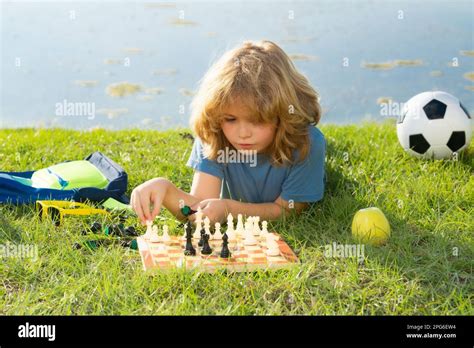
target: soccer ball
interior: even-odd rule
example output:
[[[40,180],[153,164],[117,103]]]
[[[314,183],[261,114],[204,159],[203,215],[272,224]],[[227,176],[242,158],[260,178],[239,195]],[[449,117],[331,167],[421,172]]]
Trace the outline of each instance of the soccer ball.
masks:
[[[470,115],[457,98],[445,92],[439,91],[432,91],[418,94],[410,99],[403,107],[397,122],[397,133],[398,139],[402,147],[409,153],[420,158],[429,158],[440,159],[453,157],[453,153],[458,153],[468,147],[472,136],[472,120]]]

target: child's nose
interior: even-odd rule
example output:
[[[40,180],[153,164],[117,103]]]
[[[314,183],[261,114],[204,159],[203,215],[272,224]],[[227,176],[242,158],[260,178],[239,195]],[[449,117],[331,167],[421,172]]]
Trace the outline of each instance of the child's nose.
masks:
[[[249,126],[244,124],[241,124],[239,128],[239,137],[242,138],[247,138],[251,136],[251,130]]]

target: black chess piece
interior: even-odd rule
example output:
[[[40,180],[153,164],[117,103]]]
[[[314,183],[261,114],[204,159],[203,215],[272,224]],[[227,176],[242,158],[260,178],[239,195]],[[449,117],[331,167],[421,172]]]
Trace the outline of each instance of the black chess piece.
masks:
[[[204,234],[203,237],[203,247],[201,251],[201,254],[205,255],[209,255],[212,253],[212,249],[209,244],[209,236],[208,234]]]
[[[94,221],[90,228],[91,232],[96,233],[101,232],[102,230],[102,226],[99,222],[95,221],[95,223]]]
[[[184,255],[189,256],[194,256],[196,255],[196,251],[193,246],[192,243],[192,229],[190,225],[190,223],[189,222],[186,226],[185,230],[186,232],[186,245],[184,253]]]
[[[202,227],[200,231],[201,237],[198,243],[199,248],[200,247],[203,247],[204,243],[204,238],[205,232],[203,228]]]
[[[186,238],[192,238],[192,234],[193,234],[192,230],[192,226],[190,222],[188,221],[185,225],[185,234]]]
[[[138,236],[138,234],[133,226],[126,227],[124,231],[126,236],[130,236],[134,237]]]
[[[231,256],[230,249],[229,251],[228,244],[228,237],[226,233],[225,232],[222,238],[223,241],[222,248],[220,255],[221,258],[230,258]]]

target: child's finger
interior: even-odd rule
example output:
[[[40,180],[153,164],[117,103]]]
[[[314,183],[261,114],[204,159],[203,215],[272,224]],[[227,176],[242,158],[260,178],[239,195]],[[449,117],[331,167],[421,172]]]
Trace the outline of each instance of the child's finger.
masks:
[[[153,199],[153,206],[154,204],[153,210],[151,214],[151,220],[155,220],[153,219],[159,214],[161,206],[161,199],[159,194],[155,194],[154,198]]]
[[[135,211],[142,224],[143,226],[144,224],[146,219],[145,219],[140,202],[139,196],[138,192],[134,197],[133,208]]]
[[[203,209],[205,205],[206,205],[204,201],[200,201],[202,202],[198,202],[190,206],[191,209],[197,211],[200,206],[201,210]]]
[[[150,204],[149,206],[150,200],[148,194],[143,194],[139,196],[139,200],[141,207],[142,213],[144,217],[145,220],[151,220],[150,217]]]

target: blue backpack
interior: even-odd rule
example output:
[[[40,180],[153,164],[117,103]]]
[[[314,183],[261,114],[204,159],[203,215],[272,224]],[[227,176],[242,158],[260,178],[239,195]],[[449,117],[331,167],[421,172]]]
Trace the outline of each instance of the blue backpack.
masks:
[[[109,198],[113,198],[128,205],[130,199],[125,195],[129,179],[123,168],[100,152],[94,152],[82,161],[69,161],[36,171],[18,172],[0,172],[0,203],[23,204],[33,203],[37,200],[70,200],[78,202],[88,201],[101,203]]]

